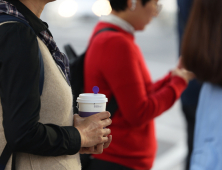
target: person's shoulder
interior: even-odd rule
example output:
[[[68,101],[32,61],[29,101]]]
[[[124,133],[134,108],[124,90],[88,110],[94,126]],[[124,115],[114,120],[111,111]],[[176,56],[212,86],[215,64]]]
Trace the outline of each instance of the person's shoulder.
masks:
[[[0,27],[0,35],[1,39],[0,40],[4,39],[5,37],[7,40],[14,39],[20,39],[24,40],[27,39],[31,39],[36,38],[36,36],[34,32],[31,28],[22,23],[18,22],[5,22],[7,23],[3,23]]]
[[[99,44],[99,45],[104,47],[105,46],[111,46],[109,45],[114,46],[112,45],[118,46],[122,46],[127,47],[131,46],[133,42],[129,39],[127,35],[122,32],[118,31],[105,31],[101,33],[98,34],[100,35],[97,35],[93,41],[95,42],[93,43]]]
[[[133,36],[123,30],[117,26],[107,23],[105,23],[101,22],[97,24],[96,28],[95,28],[93,41],[96,42],[101,42],[103,44],[107,44],[107,42],[111,43],[124,44],[128,44],[133,42]],[[105,30],[97,34],[97,32],[98,32],[104,29],[108,29],[106,30]],[[95,35],[96,34],[98,35]]]
[[[38,44],[37,42],[35,33],[33,32],[31,28],[22,23],[18,22],[7,22],[9,23],[5,23],[0,26],[0,45],[1,43],[0,50],[2,55],[1,58],[3,59],[5,55],[5,59],[9,60],[10,59],[15,59],[14,54],[15,54],[19,55],[20,59],[26,57],[34,52],[38,49]]]

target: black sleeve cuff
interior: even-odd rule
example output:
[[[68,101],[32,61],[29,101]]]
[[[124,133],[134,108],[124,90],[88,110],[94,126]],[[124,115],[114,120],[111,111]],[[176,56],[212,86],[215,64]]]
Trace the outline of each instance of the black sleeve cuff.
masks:
[[[79,151],[81,147],[81,137],[79,131],[74,127],[64,127],[67,131],[69,135],[70,139],[69,142],[70,140],[69,147],[69,152],[67,152],[71,155],[76,154],[78,151],[79,153]]]

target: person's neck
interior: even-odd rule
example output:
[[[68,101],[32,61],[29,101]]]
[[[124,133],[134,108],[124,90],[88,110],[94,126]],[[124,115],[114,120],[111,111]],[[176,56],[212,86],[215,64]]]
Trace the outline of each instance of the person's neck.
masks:
[[[112,10],[111,14],[112,14],[124,20],[133,26],[133,25],[130,20],[130,19],[126,13],[124,12],[119,12]]]
[[[125,16],[123,12],[117,12],[113,10],[112,10],[111,14],[112,14],[122,19],[127,21]]]
[[[45,5],[47,4],[40,0],[20,0],[20,2],[21,2],[28,8],[29,8],[39,19],[40,17]]]

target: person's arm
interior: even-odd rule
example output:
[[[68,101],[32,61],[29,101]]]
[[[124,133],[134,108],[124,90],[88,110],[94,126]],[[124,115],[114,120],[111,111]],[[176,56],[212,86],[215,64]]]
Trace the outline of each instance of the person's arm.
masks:
[[[159,90],[163,87],[165,86],[165,84],[170,82],[171,80],[171,73],[168,74],[163,78],[159,80],[158,80],[152,84],[153,88],[154,91],[158,91]]]
[[[182,78],[176,76],[171,78],[171,81],[155,92],[150,92],[150,86],[152,83],[148,84],[144,83],[143,73],[135,53],[132,49],[132,46],[124,38],[120,36],[116,36],[111,39],[107,42],[101,47],[101,53],[104,53],[103,58],[103,63],[101,67],[101,72],[103,76],[109,85],[118,103],[118,106],[122,114],[126,121],[132,125],[141,125],[148,122],[165,111],[170,108],[185,88],[187,84]]]
[[[36,36],[26,25],[19,23],[11,23],[0,26],[0,82],[0,94],[3,111],[3,123],[4,131],[7,142],[15,151],[47,156],[71,155],[76,153],[80,150],[81,144],[81,140],[79,132],[74,126],[67,127],[62,127],[52,124],[43,124],[39,122],[39,114],[41,106],[40,104],[39,83],[40,70],[39,65],[38,48],[38,44],[36,40]]]

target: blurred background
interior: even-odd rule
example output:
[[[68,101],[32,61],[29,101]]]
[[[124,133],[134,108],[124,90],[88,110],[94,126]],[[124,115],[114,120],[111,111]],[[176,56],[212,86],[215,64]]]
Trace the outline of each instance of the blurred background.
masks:
[[[64,52],[64,45],[71,44],[75,51],[79,54],[83,53],[87,47],[88,41],[94,27],[98,21],[100,16],[109,14],[111,10],[108,0],[56,0],[56,1],[47,5],[41,17],[42,20],[47,22],[57,44],[61,51]],[[158,0],[163,6],[162,10],[159,16],[155,18],[147,27],[145,31],[136,33],[136,43],[140,46],[154,81],[162,77],[177,65],[178,57],[177,18],[176,19],[177,9],[177,4],[176,0]],[[184,170],[185,158],[187,152],[186,141],[186,129],[185,120],[180,107],[180,100],[173,107],[161,116],[155,119],[158,143],[158,153],[152,170]]]

